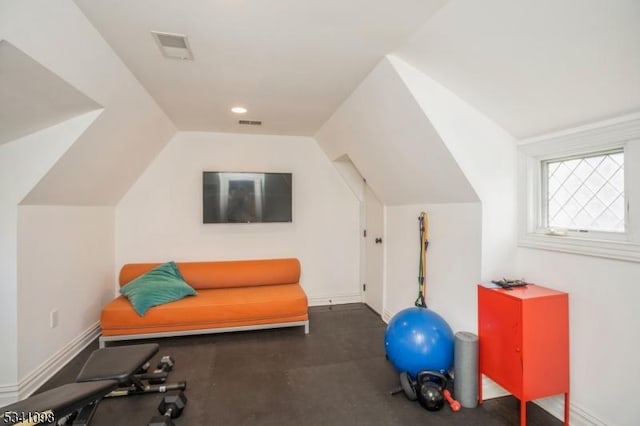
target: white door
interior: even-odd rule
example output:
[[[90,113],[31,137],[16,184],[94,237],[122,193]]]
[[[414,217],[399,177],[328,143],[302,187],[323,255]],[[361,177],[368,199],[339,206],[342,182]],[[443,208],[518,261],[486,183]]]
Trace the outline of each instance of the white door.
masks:
[[[364,276],[365,280],[363,288],[363,298],[364,302],[382,316],[383,298],[383,223],[383,206],[371,190],[366,184],[364,197],[365,205],[365,224],[366,236],[364,236],[365,242],[365,271]]]

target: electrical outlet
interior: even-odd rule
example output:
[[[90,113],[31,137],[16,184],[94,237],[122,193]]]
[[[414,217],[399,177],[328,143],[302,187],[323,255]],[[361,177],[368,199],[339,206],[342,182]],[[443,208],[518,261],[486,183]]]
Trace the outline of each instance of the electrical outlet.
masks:
[[[54,328],[58,326],[58,309],[52,309],[50,313],[50,328]]]

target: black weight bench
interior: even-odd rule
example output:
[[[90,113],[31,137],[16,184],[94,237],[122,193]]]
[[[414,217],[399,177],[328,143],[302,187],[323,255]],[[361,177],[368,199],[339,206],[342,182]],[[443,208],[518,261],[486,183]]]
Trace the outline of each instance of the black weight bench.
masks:
[[[68,417],[73,420],[73,425],[88,425],[100,400],[105,397],[113,397],[149,393],[164,392],[177,389],[182,390],[186,388],[186,381],[173,384],[153,384],[145,383],[145,379],[159,376],[155,374],[139,373],[150,360],[159,350],[158,344],[144,344],[100,349],[93,352],[81,370],[75,382],[46,391],[0,409],[1,418],[0,423],[14,425],[55,424],[63,418]]]
[[[0,412],[3,416],[1,420],[2,424],[15,425],[55,424],[59,420],[87,406],[93,405],[110,392],[118,387],[118,382],[111,380],[67,384],[41,393],[7,406],[0,408]]]

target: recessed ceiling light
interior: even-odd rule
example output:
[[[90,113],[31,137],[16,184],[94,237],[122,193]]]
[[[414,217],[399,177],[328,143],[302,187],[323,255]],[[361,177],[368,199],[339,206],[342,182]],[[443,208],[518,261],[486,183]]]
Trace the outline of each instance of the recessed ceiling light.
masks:
[[[243,114],[247,112],[247,110],[246,108],[237,106],[238,107],[235,107],[231,108],[231,111],[238,114]]]

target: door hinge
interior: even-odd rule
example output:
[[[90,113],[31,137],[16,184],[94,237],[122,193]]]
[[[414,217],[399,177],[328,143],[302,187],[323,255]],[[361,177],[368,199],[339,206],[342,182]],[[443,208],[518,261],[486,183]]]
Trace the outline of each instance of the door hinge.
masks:
[[[366,283],[363,283],[363,291],[366,291]]]
[[[365,228],[363,232],[363,237],[365,237],[366,239],[367,235],[367,231]]]

